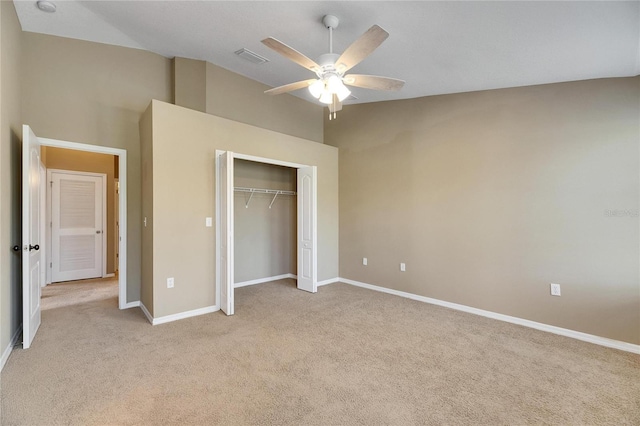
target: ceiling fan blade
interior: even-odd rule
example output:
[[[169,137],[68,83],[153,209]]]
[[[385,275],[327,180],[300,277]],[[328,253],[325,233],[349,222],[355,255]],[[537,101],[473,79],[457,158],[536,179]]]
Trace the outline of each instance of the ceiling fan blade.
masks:
[[[270,89],[263,93],[271,95],[276,95],[296,90],[307,87],[316,81],[316,79],[310,79],[308,80],[300,81],[281,86]]]
[[[317,63],[301,53],[287,45],[274,38],[270,37],[263,40],[262,39],[262,43],[273,50],[290,60],[314,72],[315,72],[321,68]]]
[[[350,74],[343,77],[343,82],[347,85],[369,89],[379,90],[394,91],[400,90],[404,85],[406,81],[392,78],[369,75]]]
[[[355,66],[369,55],[388,38],[389,34],[383,29],[377,25],[374,25],[347,48],[342,54],[336,62],[336,67],[339,72],[343,73]]]

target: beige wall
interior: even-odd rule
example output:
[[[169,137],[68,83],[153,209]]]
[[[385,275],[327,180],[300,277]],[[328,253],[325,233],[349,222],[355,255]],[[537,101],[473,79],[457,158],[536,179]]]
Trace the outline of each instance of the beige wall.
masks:
[[[639,203],[640,77],[586,81],[442,96],[345,107],[338,120],[325,123],[325,143],[340,147],[340,276],[346,278],[636,344],[640,343],[639,224],[637,214]],[[548,286],[551,282],[562,284],[562,297],[552,297]],[[631,210],[631,216],[606,216],[608,210]],[[407,263],[407,272],[399,272],[399,262]],[[362,266],[362,257],[368,257],[369,266]]]
[[[49,147],[41,147],[41,157],[47,169],[55,169],[106,174],[106,199],[107,203],[106,210],[107,215],[106,219],[107,227],[106,231],[107,245],[107,263],[106,271],[110,274],[115,272],[115,230],[116,226],[115,221],[115,169],[114,156],[110,155],[87,152]]]
[[[143,222],[146,218],[146,226],[143,225],[142,232],[142,247],[143,247],[141,259],[142,263],[141,302],[151,315],[154,316],[153,293],[153,226],[154,222],[153,217],[153,180],[152,111],[153,104],[151,104],[142,116],[140,123],[141,157],[142,169],[142,212]]]
[[[236,192],[234,196],[234,239],[235,262],[234,277],[236,283],[286,274],[296,274],[297,246],[297,209],[296,196],[278,195],[271,206],[273,195],[257,193],[250,197],[250,193]],[[241,187],[296,191],[297,181],[296,169],[267,164],[236,159],[234,163],[234,186]]]
[[[206,62],[197,60],[176,57],[173,59],[174,99],[174,104],[206,113],[206,98],[207,94],[206,87]]]
[[[153,265],[154,271],[153,282],[154,316],[159,317],[214,305],[215,299],[215,227],[205,228],[205,217],[215,217],[215,153],[216,149],[303,164],[318,165],[318,280],[337,278],[338,268],[338,156],[337,149],[321,144],[160,102],[153,101]],[[175,277],[175,289],[166,289],[166,277]]]
[[[21,198],[20,194],[21,168],[21,143],[22,125],[20,88],[23,69],[21,65],[20,52],[22,45],[22,35],[13,2],[1,1],[0,6],[0,183],[1,187],[0,192],[0,354],[4,353],[22,320],[21,299],[21,261],[20,252],[16,253],[12,251],[12,245],[21,245]]]
[[[23,33],[22,59],[23,63],[22,84],[22,108],[24,122],[32,127],[37,136],[123,149],[127,149],[127,267],[127,302],[135,301],[140,299],[142,218],[141,213],[141,178],[139,120],[151,99],[170,101],[172,96],[171,77],[171,61],[158,55],[144,51],[32,33]]]
[[[206,113],[290,135],[322,143],[323,139],[323,122],[324,112],[322,106],[313,104],[288,94],[273,96],[265,95],[264,91],[270,87],[207,62],[206,67]]]

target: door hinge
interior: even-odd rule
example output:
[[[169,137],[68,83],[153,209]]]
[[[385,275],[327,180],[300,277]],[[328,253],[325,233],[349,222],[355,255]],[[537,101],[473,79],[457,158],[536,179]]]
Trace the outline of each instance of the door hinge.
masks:
[[[52,262],[50,262],[50,268],[52,268]]]

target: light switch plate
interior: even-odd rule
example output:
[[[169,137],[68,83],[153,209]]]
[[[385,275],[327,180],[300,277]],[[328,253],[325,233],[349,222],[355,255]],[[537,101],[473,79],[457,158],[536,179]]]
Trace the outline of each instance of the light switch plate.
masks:
[[[404,263],[400,263],[400,271],[405,272],[406,270],[406,264]]]
[[[206,227],[212,227],[212,217],[206,217],[205,224]]]
[[[551,294],[551,295],[556,296],[561,296],[561,289],[560,284],[556,284],[552,283],[550,284]]]
[[[362,263],[365,266],[369,265],[368,264],[368,259],[365,257],[364,256]]]

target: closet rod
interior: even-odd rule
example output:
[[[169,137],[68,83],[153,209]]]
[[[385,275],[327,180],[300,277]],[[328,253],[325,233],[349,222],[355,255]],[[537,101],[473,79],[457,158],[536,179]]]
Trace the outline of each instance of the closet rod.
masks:
[[[245,187],[234,187],[234,191],[239,192],[246,192],[250,193],[249,198],[245,204],[245,208],[248,208],[249,204],[254,193],[274,194],[274,196],[269,206],[270,210],[278,195],[297,195],[296,191],[275,190],[271,189],[251,188]]]

